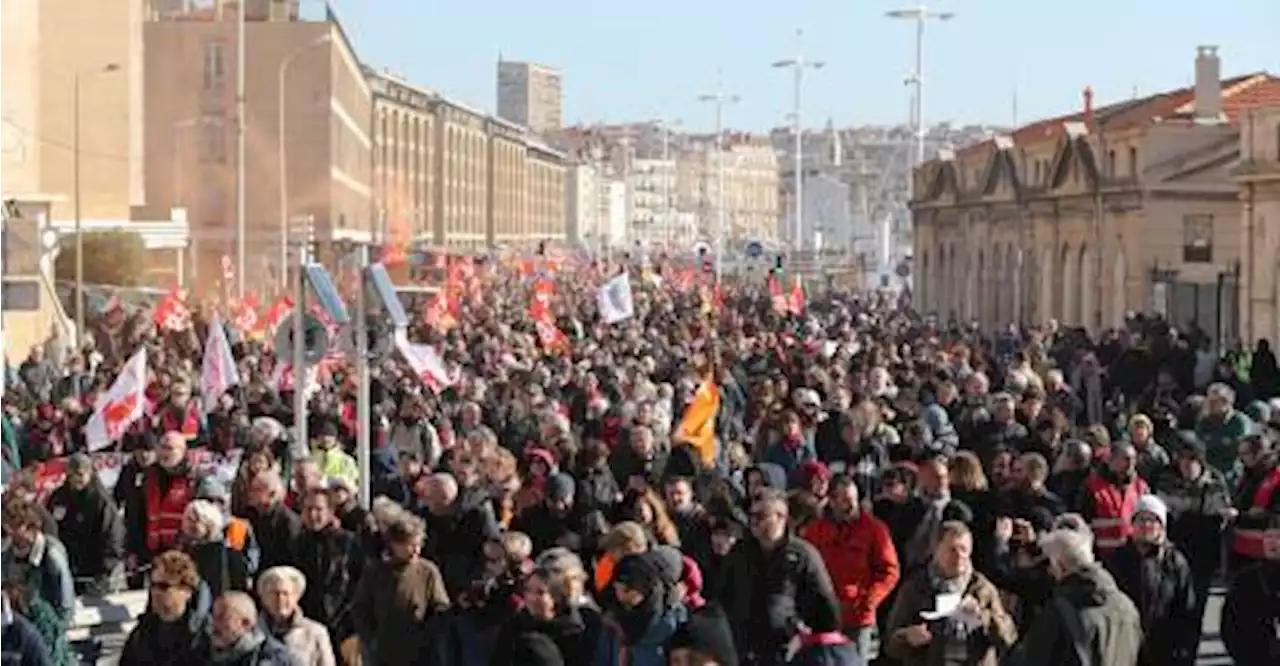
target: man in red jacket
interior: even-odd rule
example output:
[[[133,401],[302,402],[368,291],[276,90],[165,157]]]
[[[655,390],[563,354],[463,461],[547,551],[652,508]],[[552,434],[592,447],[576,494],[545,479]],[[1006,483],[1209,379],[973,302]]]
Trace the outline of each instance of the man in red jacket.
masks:
[[[842,627],[845,633],[856,642],[860,653],[867,658],[877,609],[892,592],[899,580],[899,561],[888,528],[882,521],[860,507],[858,489],[852,478],[839,473],[830,482],[828,509],[823,517],[808,524],[800,535],[818,550],[833,581],[836,593],[842,604]]]

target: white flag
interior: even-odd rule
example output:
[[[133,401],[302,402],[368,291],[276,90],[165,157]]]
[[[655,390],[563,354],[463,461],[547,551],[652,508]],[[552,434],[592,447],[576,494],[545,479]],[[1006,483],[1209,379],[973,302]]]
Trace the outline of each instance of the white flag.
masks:
[[[605,323],[613,324],[634,316],[634,307],[630,282],[628,274],[624,272],[613,278],[600,287],[598,308],[601,316]]]
[[[399,351],[414,372],[429,389],[438,394],[454,384],[454,379],[449,373],[442,359],[432,346],[410,343],[406,338],[397,337],[396,344]]]
[[[143,416],[147,403],[145,392],[147,384],[147,356],[145,347],[139,349],[127,363],[108,391],[99,397],[93,414],[85,427],[86,443],[90,453],[106,447],[118,440],[132,423]]]
[[[213,410],[222,394],[240,382],[238,372],[220,316],[216,316],[210,325],[203,356],[201,378],[201,395],[206,415]]]

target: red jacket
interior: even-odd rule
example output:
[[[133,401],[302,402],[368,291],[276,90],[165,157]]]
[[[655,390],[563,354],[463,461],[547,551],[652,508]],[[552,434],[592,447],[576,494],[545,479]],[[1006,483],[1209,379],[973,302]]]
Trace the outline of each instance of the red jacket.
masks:
[[[875,623],[876,610],[898,584],[900,574],[898,557],[887,526],[868,511],[862,511],[854,521],[838,521],[827,515],[803,527],[801,536],[818,550],[832,579],[837,597],[842,605],[842,622],[844,630],[867,627]]]

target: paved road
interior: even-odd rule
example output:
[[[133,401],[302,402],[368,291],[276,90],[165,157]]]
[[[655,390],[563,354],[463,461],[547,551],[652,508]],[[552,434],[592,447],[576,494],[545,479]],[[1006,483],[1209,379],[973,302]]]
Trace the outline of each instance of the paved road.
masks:
[[[97,662],[100,666],[117,664],[128,630],[132,628],[132,618],[139,614],[145,606],[145,595],[139,591],[115,596],[110,604],[83,606],[77,609],[78,626],[93,624],[93,629],[74,629],[71,633],[72,640],[94,639],[101,642],[102,651]],[[1226,666],[1233,663],[1227,655],[1218,635],[1223,599],[1221,590],[1217,590],[1209,601],[1204,622],[1205,636],[1201,643],[1197,666]]]

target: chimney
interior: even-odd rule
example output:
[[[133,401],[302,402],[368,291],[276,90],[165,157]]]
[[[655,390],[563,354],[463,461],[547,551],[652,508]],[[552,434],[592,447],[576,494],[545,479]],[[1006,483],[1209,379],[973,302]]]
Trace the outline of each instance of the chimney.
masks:
[[[1083,112],[1083,122],[1086,128],[1092,130],[1094,125],[1094,112],[1093,101],[1094,93],[1091,86],[1086,86],[1083,90],[1082,94],[1084,107]]]
[[[1198,46],[1195,64],[1194,104],[1194,118],[1197,123],[1215,124],[1224,121],[1220,60],[1217,54],[1217,46]]]

